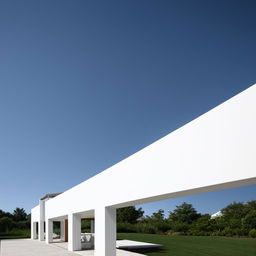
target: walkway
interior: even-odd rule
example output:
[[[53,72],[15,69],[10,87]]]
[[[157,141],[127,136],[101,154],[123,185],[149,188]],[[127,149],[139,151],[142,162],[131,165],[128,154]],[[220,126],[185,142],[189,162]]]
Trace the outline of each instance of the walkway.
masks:
[[[94,250],[86,250],[82,251],[72,252],[67,251],[67,243],[58,243],[46,244],[45,242],[41,242],[37,240],[25,239],[15,239],[11,240],[1,240],[0,251],[0,256],[76,256],[80,255],[87,256],[94,256]],[[122,250],[117,250],[117,256],[144,256],[141,254],[135,253]]]

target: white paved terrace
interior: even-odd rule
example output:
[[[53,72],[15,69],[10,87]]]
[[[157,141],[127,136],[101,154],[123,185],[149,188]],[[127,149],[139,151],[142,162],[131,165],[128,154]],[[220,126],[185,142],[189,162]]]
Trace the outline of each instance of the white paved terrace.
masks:
[[[80,255],[85,256],[94,256],[94,250],[86,250],[82,251],[70,252],[67,249],[67,243],[58,243],[46,244],[45,242],[41,242],[37,240],[25,239],[14,239],[10,240],[0,240],[0,255],[3,256],[76,256]],[[117,249],[117,256],[142,256],[142,254],[135,253]]]

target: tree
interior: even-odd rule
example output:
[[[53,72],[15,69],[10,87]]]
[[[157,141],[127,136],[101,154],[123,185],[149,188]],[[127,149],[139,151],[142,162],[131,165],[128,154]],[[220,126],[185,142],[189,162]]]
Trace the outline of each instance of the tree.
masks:
[[[5,212],[1,210],[0,211],[0,218],[5,217],[9,217],[11,220],[13,218],[12,214],[8,213],[10,212]]]
[[[18,207],[14,210],[13,215],[14,220],[18,222],[19,221],[23,221],[27,220],[27,215],[24,209],[22,208],[18,208]]]
[[[233,202],[221,210],[221,214],[222,213],[224,218],[227,219],[239,219],[241,220],[246,214],[246,208],[244,204],[239,202],[240,203],[234,202]]]
[[[192,229],[194,233],[192,234],[197,235],[204,235],[208,233],[206,232],[210,232],[212,227],[211,226],[211,216],[208,214],[204,214],[195,221],[193,223],[191,229]]]
[[[156,212],[152,213],[152,215],[150,216],[145,216],[147,217],[143,219],[142,224],[149,230],[147,231],[152,231],[152,233],[156,233],[161,234],[169,230],[170,230],[170,224],[166,218],[165,217],[164,210],[162,209],[160,209]],[[145,233],[149,233],[151,232],[147,232]]]
[[[160,222],[163,221],[164,221],[164,211],[165,210],[162,209],[158,210],[159,211],[153,213],[150,218],[151,220]]]
[[[1,210],[0,211],[0,218],[5,217],[5,212]]]
[[[243,225],[246,230],[249,231],[252,229],[256,229],[256,210],[253,210],[251,211],[247,214],[243,220]]]
[[[143,209],[141,208],[136,209],[134,206],[128,206],[130,207],[126,207],[117,209],[117,222],[136,223],[138,219],[142,217],[144,213],[145,212],[141,210]]]
[[[249,201],[245,204],[245,208],[246,214],[247,214],[252,211],[255,210],[256,210],[256,200],[251,200],[253,201]]]
[[[212,226],[214,231],[218,234],[222,234],[221,233],[224,229],[227,224],[226,221],[223,216],[218,217],[213,219],[211,219],[211,226]]]
[[[11,218],[7,217],[3,217],[1,218],[0,219],[0,231],[3,232],[9,232],[9,231],[12,227],[13,226],[13,222]]]
[[[174,212],[170,212],[169,216],[169,220],[173,222],[178,222],[187,224],[191,224],[194,221],[198,219],[201,215],[193,208],[192,204],[188,204],[184,202],[180,205],[175,207],[177,208],[172,211]]]
[[[250,210],[245,206],[247,205],[240,202],[233,202],[223,209],[221,211],[223,215],[223,217],[225,221],[225,227],[223,231],[224,235],[228,236],[232,236],[236,235],[240,236],[241,235],[247,235],[249,230],[245,230],[242,225],[242,221],[243,219]]]

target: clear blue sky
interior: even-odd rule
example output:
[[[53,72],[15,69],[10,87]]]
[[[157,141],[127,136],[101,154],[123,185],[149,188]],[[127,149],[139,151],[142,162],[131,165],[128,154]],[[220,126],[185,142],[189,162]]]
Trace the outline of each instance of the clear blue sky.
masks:
[[[29,211],[43,194],[63,191],[85,180],[146,146],[248,87],[256,82],[256,2],[246,0],[184,1],[149,1],[70,1],[58,0],[30,1],[7,1],[0,1],[0,202],[0,209],[11,211],[18,206]],[[244,201],[256,199],[256,186],[241,188],[169,200],[143,206],[147,214],[159,208],[167,210],[184,201],[192,202],[199,211],[212,213],[234,201]]]

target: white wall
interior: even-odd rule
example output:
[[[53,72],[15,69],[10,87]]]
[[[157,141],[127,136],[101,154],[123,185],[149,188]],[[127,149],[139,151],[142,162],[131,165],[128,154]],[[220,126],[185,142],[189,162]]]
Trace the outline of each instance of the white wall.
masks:
[[[40,210],[39,206],[37,206],[31,209],[31,222],[38,222],[40,219]]]
[[[244,185],[256,184],[256,101],[256,84],[248,89],[184,126],[124,160],[56,197],[46,202],[46,218],[52,218],[72,213],[94,209],[101,206],[125,206],[189,194],[202,192]]]

